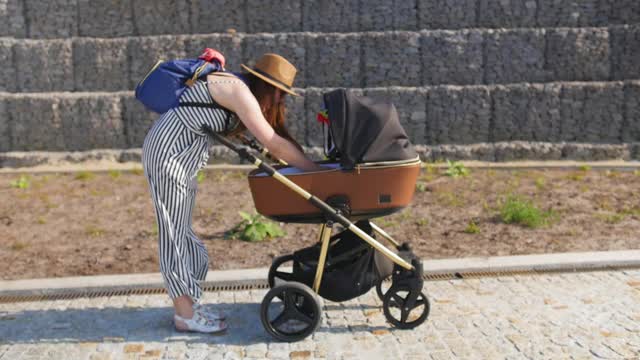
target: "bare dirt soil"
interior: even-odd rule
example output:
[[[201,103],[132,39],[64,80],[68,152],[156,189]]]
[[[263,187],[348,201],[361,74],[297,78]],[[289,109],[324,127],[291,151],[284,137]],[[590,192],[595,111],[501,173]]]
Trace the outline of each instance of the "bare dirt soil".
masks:
[[[375,220],[377,224],[399,240],[410,242],[418,255],[424,259],[609,250],[640,249],[640,175],[638,171],[554,170],[474,170],[466,177],[454,178],[444,175],[444,171],[427,167],[422,173],[412,204],[401,212]],[[24,175],[23,189],[16,182],[21,176],[10,174],[0,174],[0,276],[3,280],[84,275],[159,272],[156,220],[145,178],[141,171],[111,172]],[[204,242],[210,254],[210,269],[231,269],[269,266],[273,257],[311,245],[317,240],[318,225],[302,224],[281,224],[286,233],[285,237],[255,243],[225,239],[224,234],[240,221],[239,210],[254,213],[254,208],[245,172],[208,170],[200,183],[193,223],[194,229]],[[499,209],[509,194],[517,194],[529,199],[542,210],[552,210],[551,224],[537,228],[503,223]]]

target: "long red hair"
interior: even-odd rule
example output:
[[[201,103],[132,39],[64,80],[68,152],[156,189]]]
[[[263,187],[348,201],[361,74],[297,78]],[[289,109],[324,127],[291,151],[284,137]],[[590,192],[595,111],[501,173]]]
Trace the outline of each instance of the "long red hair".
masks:
[[[275,95],[277,88],[254,75],[250,73],[241,74],[248,80],[248,87],[257,100],[264,116],[267,121],[278,135],[288,140],[301,150],[303,149],[299,144],[289,133],[285,125],[286,106],[284,101],[286,92],[281,91],[280,101],[276,104]],[[236,135],[247,129],[241,122],[238,127],[230,135]]]

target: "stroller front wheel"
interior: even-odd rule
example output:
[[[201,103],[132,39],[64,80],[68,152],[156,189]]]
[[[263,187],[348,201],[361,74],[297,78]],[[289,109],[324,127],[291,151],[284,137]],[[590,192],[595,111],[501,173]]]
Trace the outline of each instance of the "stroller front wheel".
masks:
[[[413,290],[408,286],[393,286],[384,294],[383,309],[385,316],[390,323],[394,326],[401,329],[411,329],[420,325],[426,321],[430,311],[430,304],[426,295],[419,290]]]
[[[261,321],[266,331],[275,338],[282,341],[292,342],[301,340],[312,334],[318,327],[321,321],[322,313],[322,309],[315,293],[307,286],[301,283],[293,282],[287,282],[287,283],[275,286],[266,294],[261,305]]]
[[[280,271],[277,269],[283,264],[294,260],[294,255],[284,255],[278,257],[273,260],[269,270],[268,277],[268,284],[271,289],[276,285],[276,279],[281,280],[285,282],[289,281],[293,281],[293,274],[288,272]]]
[[[381,280],[376,284],[376,288],[375,288],[377,296],[378,296],[381,301],[384,301],[384,297],[387,292],[391,286],[391,277],[387,277],[387,278]]]

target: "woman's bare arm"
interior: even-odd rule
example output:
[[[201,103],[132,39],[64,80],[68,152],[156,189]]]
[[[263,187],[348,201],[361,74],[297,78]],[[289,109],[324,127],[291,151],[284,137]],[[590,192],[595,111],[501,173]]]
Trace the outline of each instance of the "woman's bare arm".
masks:
[[[240,80],[226,76],[210,76],[209,91],[215,101],[237,114],[239,118],[246,127],[256,138],[261,143],[275,156],[284,160],[291,165],[306,171],[315,171],[323,169],[310,160],[292,143],[278,135],[265,119],[258,103],[256,99],[247,86]]]

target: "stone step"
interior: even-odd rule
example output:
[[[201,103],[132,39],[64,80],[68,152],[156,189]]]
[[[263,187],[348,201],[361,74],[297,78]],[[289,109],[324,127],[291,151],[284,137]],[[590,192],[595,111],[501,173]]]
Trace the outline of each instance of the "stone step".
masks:
[[[339,33],[226,34],[175,36],[130,37],[111,39],[81,38],[45,40],[0,39],[0,61],[5,64],[0,71],[0,91],[15,92],[89,91],[110,91],[131,90],[158,59],[195,57],[206,47],[218,48],[227,56],[230,70],[239,70],[242,59],[248,59],[248,64],[265,52],[277,52],[290,59],[300,70],[295,84],[300,87],[355,87],[494,84],[521,82],[580,81],[604,81],[640,78],[640,26],[622,26],[572,29],[568,28],[491,30],[485,29],[446,31]]]
[[[539,27],[585,27],[640,23],[640,2],[636,0],[458,0],[351,0],[337,1],[315,0],[283,0],[279,1],[247,0],[191,0],[185,1],[163,0],[130,0],[108,1],[74,0],[0,0],[0,16],[6,21],[0,21],[0,36],[28,38],[110,37],[225,32],[229,29],[247,33],[270,32],[343,32],[438,29]]]
[[[355,93],[382,99],[389,99],[396,105],[401,121],[413,144],[466,144],[508,141],[583,142],[596,143],[627,143],[640,141],[640,80],[620,82],[561,82],[541,84],[530,84],[406,87],[351,89]],[[38,93],[20,94],[0,93],[0,152],[13,151],[73,151],[106,148],[136,148],[141,146],[146,132],[157,116],[145,110],[135,99],[132,92],[114,92],[110,93]],[[323,143],[321,129],[314,116],[322,108],[322,96],[329,88],[298,89],[303,97],[288,97],[288,126],[293,136],[305,146],[318,146]]]

